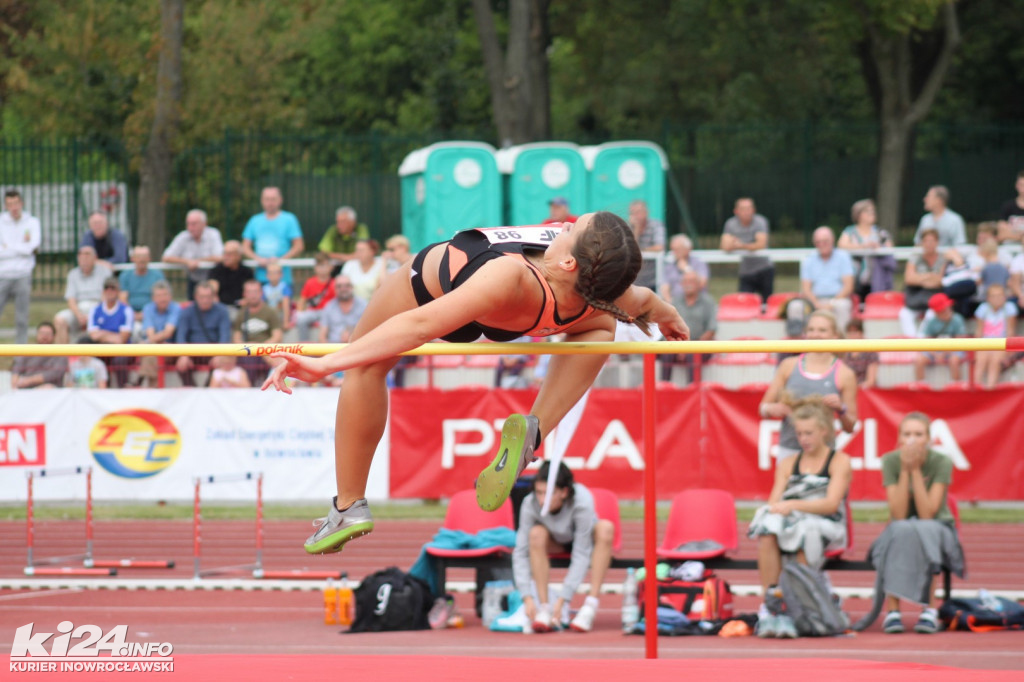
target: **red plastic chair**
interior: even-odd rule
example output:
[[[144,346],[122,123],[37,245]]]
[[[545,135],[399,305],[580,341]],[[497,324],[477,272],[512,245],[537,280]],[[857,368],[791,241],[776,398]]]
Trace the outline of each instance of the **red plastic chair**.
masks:
[[[887,291],[883,292],[870,292],[865,299],[863,312],[861,316],[862,319],[898,319],[899,311],[904,305],[904,293],[897,291]]]
[[[734,496],[727,491],[716,489],[690,489],[677,494],[673,499],[663,542],[656,552],[659,557],[672,560],[701,560],[723,556],[726,552],[736,550],[738,546],[738,532]],[[689,551],[678,551],[678,547],[687,543],[711,539],[723,547],[717,550]]]
[[[618,497],[611,490],[600,488],[588,488],[594,499],[596,513],[599,520],[611,521],[614,527],[612,552],[616,553],[621,549],[622,539],[622,529]],[[558,553],[549,555],[553,558],[570,558],[570,553]]]
[[[718,320],[738,320],[743,321],[756,319],[760,314],[762,300],[760,295],[755,293],[730,293],[722,296],[719,302],[718,312],[717,316]]]
[[[780,319],[780,310],[791,300],[799,295],[794,292],[772,293],[765,302],[765,310],[759,317],[766,320]]]
[[[513,528],[513,512],[510,500],[506,500],[498,510],[490,512],[480,509],[477,503],[475,490],[466,490],[456,493],[450,500],[443,525],[446,529],[461,531],[470,534],[476,534],[483,530],[498,527]],[[510,549],[506,547],[473,548],[469,549],[447,549],[427,546],[426,550],[429,555],[437,557],[460,558],[476,557],[510,553]]]

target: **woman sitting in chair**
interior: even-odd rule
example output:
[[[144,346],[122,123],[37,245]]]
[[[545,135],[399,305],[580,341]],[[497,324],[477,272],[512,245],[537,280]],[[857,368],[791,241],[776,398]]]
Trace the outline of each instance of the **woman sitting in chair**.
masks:
[[[778,593],[777,583],[781,572],[782,554],[794,555],[797,561],[818,568],[824,563],[826,550],[846,548],[847,539],[845,499],[850,486],[852,469],[849,456],[834,449],[833,411],[820,396],[810,396],[793,403],[791,417],[800,452],[781,460],[777,465],[774,484],[767,505],[759,508],[750,524],[748,536],[759,541],[758,565],[761,582],[766,599]],[[791,621],[773,616],[766,605],[762,604],[759,611],[758,637],[796,637],[796,632]]]
[[[538,470],[534,484],[534,491],[523,500],[519,515],[519,523],[513,555],[513,570],[516,587],[522,595],[525,613],[535,632],[549,632],[562,620],[563,606],[569,603],[586,574],[587,568],[591,567],[591,580],[589,596],[570,623],[570,629],[585,633],[592,629],[602,582],[611,562],[614,528],[612,521],[598,520],[593,495],[581,484],[575,483],[571,471],[559,462],[548,513],[542,513],[542,506],[546,496],[550,461],[545,461]],[[549,606],[550,554],[571,553],[570,564],[558,597],[553,606]],[[531,586],[531,579],[535,586],[535,593]]]
[[[883,623],[883,631],[892,634],[905,632],[900,611],[900,598],[920,604],[924,607],[914,629],[916,633],[929,634],[938,632],[939,626],[932,585],[934,572],[942,565],[963,576],[963,555],[955,530],[954,518],[947,502],[947,492],[951,481],[953,464],[948,456],[930,449],[930,419],[924,413],[912,412],[904,417],[899,426],[898,448],[882,457],[882,474],[891,522],[869,550],[869,559],[877,570],[875,606],[870,614],[854,627],[858,630],[864,629],[877,617],[884,594],[888,611]]]

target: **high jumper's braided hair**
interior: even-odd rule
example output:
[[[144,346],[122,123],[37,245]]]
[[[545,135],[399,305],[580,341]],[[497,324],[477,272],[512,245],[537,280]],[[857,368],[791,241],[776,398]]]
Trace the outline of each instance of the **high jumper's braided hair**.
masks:
[[[627,291],[635,280],[642,266],[642,258],[639,246],[628,224],[616,214],[604,211],[595,212],[584,238],[578,239],[573,246],[573,255],[578,265],[577,291],[591,307],[609,313],[618,320],[636,325],[645,333],[649,333],[649,321],[647,313],[635,319],[613,302]]]

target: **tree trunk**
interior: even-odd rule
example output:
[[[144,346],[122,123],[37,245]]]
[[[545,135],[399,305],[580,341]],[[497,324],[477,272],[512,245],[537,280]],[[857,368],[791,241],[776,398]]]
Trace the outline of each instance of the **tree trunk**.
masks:
[[[874,90],[879,117],[878,183],[876,195],[879,226],[890,231],[894,236],[900,224],[903,191],[912,156],[911,148],[916,126],[929,112],[948,72],[953,53],[961,38],[954,4],[950,2],[945,5],[941,22],[944,40],[940,51],[925,64],[915,64],[912,40],[910,34],[885,34],[869,19],[865,19],[868,46],[863,56],[866,79],[878,87]],[[915,93],[913,83],[916,68],[923,74],[922,83]]]
[[[502,49],[495,26],[493,11],[489,0],[473,0],[474,13],[490,88],[493,116],[501,146],[508,146],[542,139],[550,135],[550,113],[547,51],[550,41],[547,23],[547,9],[549,0],[509,0],[509,24],[507,49]]]
[[[166,240],[166,209],[173,163],[173,145],[179,129],[182,86],[182,51],[184,0],[161,0],[161,30],[154,117],[140,172],[139,208],[135,244],[150,246],[154,260],[160,259]]]

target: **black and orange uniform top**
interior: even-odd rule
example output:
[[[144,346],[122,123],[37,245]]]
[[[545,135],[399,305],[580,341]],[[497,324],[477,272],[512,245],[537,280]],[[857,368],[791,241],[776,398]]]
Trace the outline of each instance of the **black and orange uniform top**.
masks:
[[[421,273],[427,252],[439,244],[445,245],[438,273],[442,292],[449,293],[465,282],[490,260],[505,257],[516,258],[525,264],[537,280],[542,290],[543,303],[532,326],[524,330],[511,330],[499,329],[472,322],[441,337],[448,342],[472,342],[482,335],[492,341],[507,342],[522,336],[547,336],[555,334],[595,312],[594,308],[587,306],[577,315],[564,319],[559,316],[554,295],[548,283],[527,256],[528,251],[543,252],[561,230],[547,226],[507,227],[505,228],[479,228],[459,232],[449,241],[432,244],[419,252],[412,263],[411,283],[418,305],[425,305],[434,299],[424,284]]]

